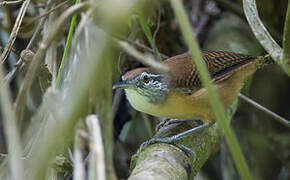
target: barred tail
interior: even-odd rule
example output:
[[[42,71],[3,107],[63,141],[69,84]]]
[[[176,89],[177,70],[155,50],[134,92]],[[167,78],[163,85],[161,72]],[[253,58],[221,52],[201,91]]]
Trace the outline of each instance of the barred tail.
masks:
[[[257,59],[256,63],[254,64],[256,64],[256,68],[259,69],[271,64],[275,64],[275,62],[268,53],[267,55],[263,56],[258,56]]]

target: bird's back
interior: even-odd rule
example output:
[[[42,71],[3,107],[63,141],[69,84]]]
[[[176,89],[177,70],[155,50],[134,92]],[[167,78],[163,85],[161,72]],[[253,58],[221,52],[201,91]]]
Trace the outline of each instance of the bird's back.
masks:
[[[203,59],[205,62],[209,72],[213,81],[218,81],[231,75],[231,73],[244,66],[254,61],[257,58],[254,56],[246,55],[242,54],[222,51],[203,51]],[[176,88],[193,90],[197,90],[201,88],[201,83],[198,72],[192,59],[191,55],[188,53],[183,53],[185,54],[177,55],[162,62],[170,68],[169,75],[173,86]]]

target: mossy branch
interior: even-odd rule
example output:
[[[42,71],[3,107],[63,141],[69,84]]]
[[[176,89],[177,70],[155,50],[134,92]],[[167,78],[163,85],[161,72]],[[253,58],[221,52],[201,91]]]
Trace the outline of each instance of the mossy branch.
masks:
[[[131,164],[131,168],[132,172],[128,180],[132,180],[143,179],[145,176],[147,180],[172,179],[190,179],[196,175],[209,157],[218,149],[220,142],[221,135],[219,132],[217,124],[216,124],[201,133],[194,134],[183,139],[181,143],[192,150],[194,155],[194,160],[190,159],[185,153],[176,147],[172,145],[164,143],[157,143],[149,146],[142,151],[138,153],[133,160]],[[171,124],[167,126],[162,127],[157,133],[157,135],[165,132],[176,133],[176,129],[181,132],[190,127],[187,123],[186,125],[181,123],[182,127]]]

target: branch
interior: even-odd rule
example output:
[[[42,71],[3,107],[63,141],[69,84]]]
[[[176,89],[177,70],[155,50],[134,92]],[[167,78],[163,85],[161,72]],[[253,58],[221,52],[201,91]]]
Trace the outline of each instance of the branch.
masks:
[[[162,179],[189,179],[197,174],[200,170],[200,169],[209,157],[218,149],[220,142],[221,135],[218,129],[217,123],[200,133],[194,134],[183,138],[181,143],[192,150],[194,155],[193,160],[188,157],[185,152],[182,151],[176,147],[169,144],[163,143],[157,143],[149,146],[142,151],[137,153],[131,164],[131,170],[133,170],[128,180],[136,180],[141,179],[145,177],[149,180]],[[190,128],[189,124],[184,124],[184,122],[178,125],[174,124],[166,125],[159,130],[156,134],[163,134],[162,136],[168,132],[173,133],[177,128],[181,133],[186,127],[186,129]]]
[[[283,54],[282,58],[283,68],[288,75],[289,77],[290,75],[290,1],[288,1],[288,7],[286,17],[284,28],[283,41]]]
[[[258,12],[256,5],[255,0],[243,0],[243,5],[245,14],[249,24],[254,34],[260,43],[264,48],[278,64],[282,65],[281,59],[282,51],[281,47],[277,44],[265,27],[259,17]]]

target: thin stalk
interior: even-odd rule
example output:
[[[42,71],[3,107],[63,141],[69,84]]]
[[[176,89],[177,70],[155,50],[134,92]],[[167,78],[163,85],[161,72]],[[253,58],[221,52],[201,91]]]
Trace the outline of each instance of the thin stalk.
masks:
[[[8,149],[8,160],[10,172],[10,178],[13,180],[21,179],[25,179],[24,176],[24,166],[23,166],[21,146],[19,132],[17,127],[17,123],[16,116],[11,100],[11,96],[7,85],[3,79],[3,71],[1,63],[0,65],[0,100],[1,112],[3,116],[3,122],[5,133],[6,142]]]
[[[83,145],[82,139],[80,134],[81,134],[79,129],[77,129],[75,134],[74,145],[74,151],[73,156],[74,162],[73,179],[82,180],[86,179],[85,178],[85,166],[83,158],[83,154],[82,152],[84,148]]]
[[[46,20],[46,17],[43,17],[37,26],[36,29],[33,34],[28,44],[25,49],[26,50],[30,50],[35,42]],[[10,83],[13,79],[23,63],[23,57],[20,57],[16,64],[14,66],[12,70],[4,78],[7,83]],[[51,0],[49,0],[48,3],[48,4],[51,4]],[[47,11],[50,7],[50,5],[46,8]]]
[[[0,3],[0,8],[1,6],[10,5],[15,5],[19,4],[23,2],[23,0],[18,0],[14,1],[4,1]]]
[[[245,159],[242,153],[241,149],[233,132],[228,122],[224,107],[223,106],[216,93],[213,85],[210,80],[210,76],[208,72],[204,61],[203,61],[201,53],[193,32],[190,25],[189,21],[182,3],[182,1],[178,0],[171,0],[171,3],[174,10],[176,16],[178,20],[185,40],[188,46],[194,61],[200,74],[200,77],[204,87],[206,88],[209,98],[211,104],[216,117],[217,122],[219,126],[222,130],[224,134],[232,154],[239,173],[242,179],[246,179],[249,180],[253,179],[251,175]]]
[[[251,105],[257,109],[258,109],[265,113],[269,115],[280,123],[289,128],[290,128],[290,121],[284,118],[268,109],[256,102],[246,96],[242,94],[239,94],[239,98],[243,100]]]
[[[62,77],[64,69],[65,63],[66,65],[67,56],[71,42],[72,37],[76,21],[77,15],[73,15],[71,23],[68,36],[64,51],[61,62],[57,77],[56,82],[56,87],[59,87],[60,85],[60,81]],[[76,0],[75,3],[76,4],[80,3],[79,2],[79,0]]]
[[[28,6],[30,2],[30,0],[26,0],[22,5],[21,9],[20,10],[11,33],[9,37],[8,42],[3,51],[0,57],[0,63],[4,63],[5,61],[8,57],[18,34],[18,32],[22,23],[22,21],[28,8]]]
[[[31,90],[32,84],[36,76],[36,73],[39,67],[43,61],[44,56],[47,49],[54,40],[57,35],[57,34],[61,32],[62,26],[71,16],[83,10],[89,6],[89,3],[80,3],[77,5],[75,5],[71,7],[62,14],[59,18],[53,25],[54,29],[50,32],[48,36],[43,39],[39,46],[39,48],[33,57],[33,59],[24,78],[23,82],[16,98],[15,105],[16,113],[18,117],[18,121],[21,125],[23,117],[23,116],[25,112],[26,97],[27,93]]]
[[[150,48],[145,45],[131,40],[120,36],[117,36],[115,37],[117,41],[118,40],[124,41],[132,45],[136,46],[136,47],[152,53],[155,53],[153,49]],[[160,53],[161,57],[165,59],[166,59],[170,57],[164,54]]]
[[[147,56],[146,56],[138,51],[132,46],[127,43],[127,42],[114,39],[117,45],[123,50],[130,55],[136,58],[136,60],[137,60],[143,64],[149,66],[162,72],[168,72],[168,67],[153,59]]]
[[[290,75],[290,1],[288,1],[288,7],[286,17],[284,28],[283,41],[283,56],[282,60],[283,68],[288,75],[289,77]]]
[[[90,136],[90,153],[88,177],[89,180],[97,179],[104,180],[106,179],[106,171],[105,160],[104,147],[102,138],[102,134],[99,120],[97,116],[95,115],[91,115],[87,116],[86,121],[88,128]]]

